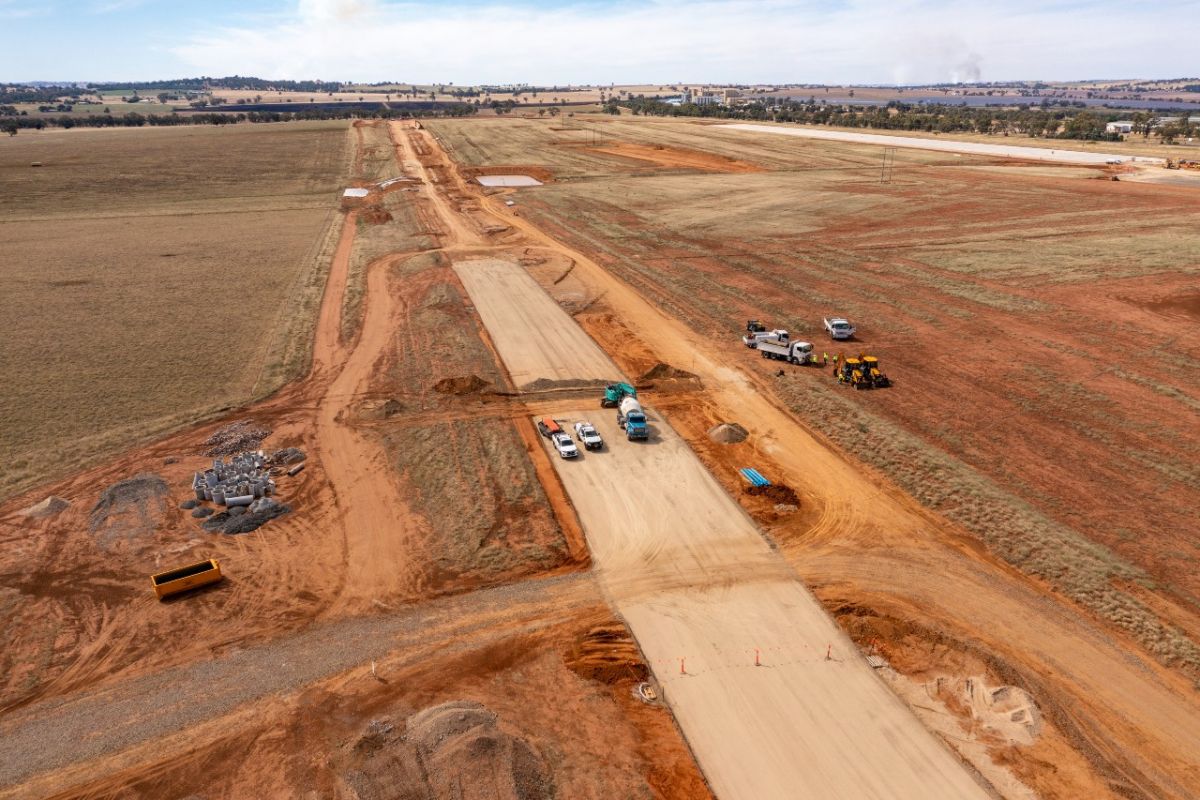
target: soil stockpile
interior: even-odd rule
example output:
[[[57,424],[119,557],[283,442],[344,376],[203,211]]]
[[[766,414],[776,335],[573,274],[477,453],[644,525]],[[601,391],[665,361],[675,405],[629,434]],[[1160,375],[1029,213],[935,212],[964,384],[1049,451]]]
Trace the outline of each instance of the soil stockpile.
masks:
[[[459,395],[466,395],[479,393],[490,386],[488,382],[476,375],[444,378],[436,382],[433,387],[434,391],[442,394]]]
[[[549,800],[556,796],[552,779],[544,760],[526,740],[503,729],[494,713],[478,702],[452,701],[416,713],[408,719],[402,734],[390,719],[373,720],[351,748],[359,765],[344,775],[357,800],[419,800],[468,797],[492,800]],[[470,794],[463,794],[464,787],[470,787]]]
[[[259,426],[250,420],[241,420],[222,427],[203,442],[207,449],[206,454],[212,457],[231,456],[245,452],[258,450],[264,439],[271,434],[270,430]]]
[[[720,423],[709,430],[708,435],[713,441],[724,444],[731,444],[743,442],[748,438],[748,431],[738,423]]]
[[[69,502],[61,498],[54,496],[49,496],[40,502],[24,509],[19,513],[24,516],[34,518],[43,518],[57,515],[70,506]]]
[[[800,500],[796,493],[789,486],[782,484],[773,484],[765,486],[747,486],[744,491],[750,495],[763,497],[780,505],[800,506]]]
[[[649,670],[642,660],[639,649],[626,628],[618,624],[594,627],[581,637],[567,658],[567,665],[580,676],[607,684],[613,684],[621,681],[640,682],[649,678]]]
[[[116,483],[104,490],[90,514],[89,528],[102,548],[111,549],[120,542],[136,543],[152,535],[165,519],[168,512],[168,484],[160,477],[153,474],[144,474]]]
[[[697,376],[691,373],[660,362],[637,378],[639,382],[658,380],[697,380]]]

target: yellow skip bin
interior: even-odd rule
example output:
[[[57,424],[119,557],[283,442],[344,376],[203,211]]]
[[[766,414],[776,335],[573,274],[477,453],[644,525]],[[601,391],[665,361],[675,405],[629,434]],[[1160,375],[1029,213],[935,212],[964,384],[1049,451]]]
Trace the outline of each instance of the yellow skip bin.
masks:
[[[151,580],[156,595],[160,600],[173,595],[220,581],[222,577],[219,562],[214,559],[209,559],[191,565],[152,575]]]

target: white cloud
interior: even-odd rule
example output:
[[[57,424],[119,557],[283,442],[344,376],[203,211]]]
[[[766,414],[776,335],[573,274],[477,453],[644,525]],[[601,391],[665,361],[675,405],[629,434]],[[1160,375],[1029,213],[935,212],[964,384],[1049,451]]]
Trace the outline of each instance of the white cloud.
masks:
[[[843,0],[833,3],[735,0],[627,2],[549,7],[508,3],[473,4],[385,3],[378,0],[299,0],[286,15],[212,29],[174,48],[175,54],[199,74],[255,74],[263,77],[417,81],[566,83],[649,82],[919,82],[1037,78],[1054,79],[1121,76],[1181,76],[1197,68],[1189,48],[1179,46],[1178,31],[1200,29],[1200,3],[1166,0],[1155,4],[1021,0],[1005,3],[946,0]]]

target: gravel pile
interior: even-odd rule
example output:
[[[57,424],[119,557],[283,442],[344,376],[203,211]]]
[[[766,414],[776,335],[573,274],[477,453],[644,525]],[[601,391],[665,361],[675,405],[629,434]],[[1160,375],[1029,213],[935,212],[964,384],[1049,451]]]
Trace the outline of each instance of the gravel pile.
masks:
[[[238,507],[214,514],[201,524],[204,529],[213,532],[233,535],[250,532],[257,529],[267,522],[292,510],[290,506],[279,502],[271,498],[261,498],[246,508]]]
[[[203,444],[209,449],[205,453],[211,457],[230,456],[247,451],[257,450],[261,445],[263,440],[271,434],[270,430],[259,426],[251,420],[242,420],[227,425],[213,433]]]
[[[121,542],[137,544],[150,537],[165,519],[168,511],[168,485],[159,475],[143,474],[113,484],[104,490],[89,516],[89,529],[103,549],[110,549]]]

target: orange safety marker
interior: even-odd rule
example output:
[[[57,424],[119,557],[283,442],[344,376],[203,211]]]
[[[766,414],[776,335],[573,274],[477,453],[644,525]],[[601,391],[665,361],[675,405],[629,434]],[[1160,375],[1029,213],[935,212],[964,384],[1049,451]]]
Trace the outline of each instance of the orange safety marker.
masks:
[[[831,645],[830,643],[827,647],[827,653],[825,659],[826,661],[831,660]]]
[[[680,674],[683,675],[687,674],[685,667],[685,658],[680,658]]]
[[[755,648],[755,666],[761,666],[760,656],[760,652],[758,648]]]

